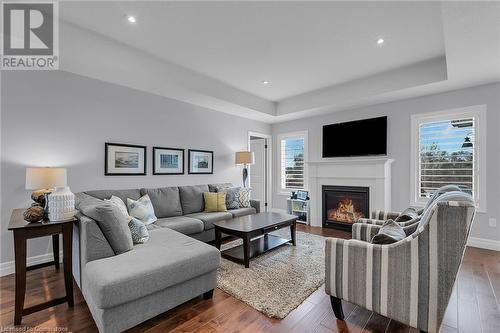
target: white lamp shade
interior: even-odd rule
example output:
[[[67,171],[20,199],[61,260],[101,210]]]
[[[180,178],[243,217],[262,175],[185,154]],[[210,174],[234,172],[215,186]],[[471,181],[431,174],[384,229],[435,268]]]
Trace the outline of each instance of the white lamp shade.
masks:
[[[67,172],[66,168],[26,168],[26,177],[25,188],[28,190],[50,189],[58,186],[67,186]]]
[[[240,151],[235,153],[235,164],[253,164],[255,163],[254,154],[253,152],[245,151]]]

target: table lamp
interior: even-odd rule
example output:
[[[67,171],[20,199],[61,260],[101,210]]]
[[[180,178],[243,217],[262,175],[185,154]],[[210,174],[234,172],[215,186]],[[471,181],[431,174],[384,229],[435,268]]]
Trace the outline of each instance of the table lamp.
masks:
[[[43,207],[50,220],[57,221],[68,218],[74,211],[74,195],[67,186],[67,172],[66,168],[55,168],[43,167],[39,168],[26,168],[26,177],[25,188],[28,190],[35,190],[30,197],[36,202],[31,206],[39,206]],[[54,204],[49,203],[53,200]]]
[[[248,172],[247,165],[251,165],[255,163],[254,154],[253,152],[247,151],[240,151],[235,153],[235,164],[238,165],[242,164],[243,166],[243,186],[246,187],[246,181],[248,176]]]

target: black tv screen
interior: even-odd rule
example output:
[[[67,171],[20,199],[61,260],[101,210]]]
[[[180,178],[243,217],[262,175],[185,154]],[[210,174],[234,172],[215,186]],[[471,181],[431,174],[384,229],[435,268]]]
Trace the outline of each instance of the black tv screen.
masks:
[[[387,116],[380,117],[348,122],[333,124],[323,126],[323,146],[322,155],[324,158],[333,157],[367,156],[372,155],[387,155]]]

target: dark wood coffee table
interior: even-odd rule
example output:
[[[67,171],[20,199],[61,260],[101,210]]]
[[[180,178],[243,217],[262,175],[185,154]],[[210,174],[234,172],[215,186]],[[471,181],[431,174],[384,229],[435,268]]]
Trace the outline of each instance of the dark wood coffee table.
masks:
[[[296,224],[297,216],[271,212],[265,212],[231,219],[214,223],[215,233],[215,245],[220,251],[222,238],[222,233],[232,236],[238,237],[243,239],[243,244],[223,251],[221,253],[222,257],[243,264],[248,268],[250,259],[283,245],[289,243],[296,245]],[[268,233],[286,227],[290,227],[291,235],[291,239],[287,239],[274,235]]]

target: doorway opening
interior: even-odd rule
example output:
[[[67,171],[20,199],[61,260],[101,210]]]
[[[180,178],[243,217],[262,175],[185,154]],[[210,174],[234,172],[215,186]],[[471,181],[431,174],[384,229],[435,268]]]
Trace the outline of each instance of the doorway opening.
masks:
[[[271,135],[253,132],[249,132],[248,137],[248,149],[254,153],[255,163],[250,165],[249,180],[249,186],[251,189],[251,195],[252,199],[260,201],[260,211],[265,212],[269,211],[271,206],[271,192],[270,194],[271,186],[271,162],[272,158],[271,151]]]

